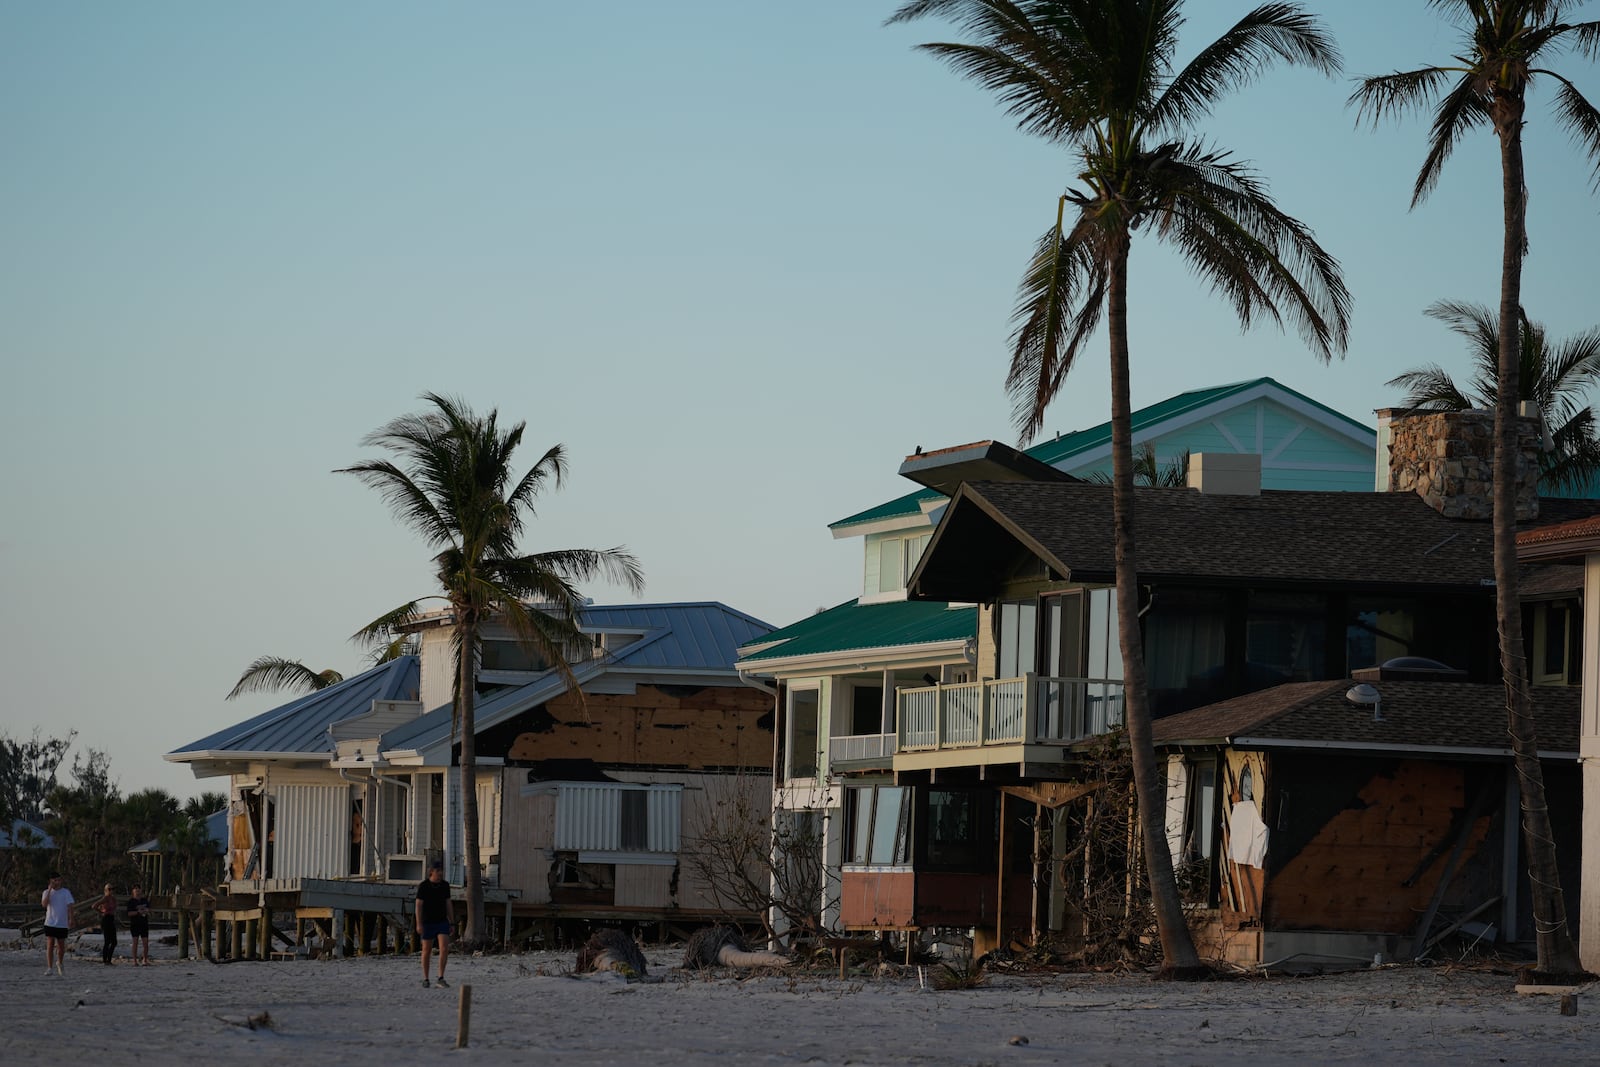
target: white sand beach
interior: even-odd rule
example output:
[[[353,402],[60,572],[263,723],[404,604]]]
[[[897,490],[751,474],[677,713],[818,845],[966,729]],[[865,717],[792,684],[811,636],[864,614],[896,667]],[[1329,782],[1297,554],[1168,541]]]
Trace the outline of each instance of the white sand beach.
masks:
[[[1561,1016],[1558,997],[1517,995],[1509,970],[1398,966],[1339,975],[1163,985],[1138,976],[996,974],[979,989],[923,992],[914,968],[862,966],[842,982],[830,967],[751,976],[678,973],[681,948],[647,947],[653,983],[629,983],[614,974],[568,978],[573,956],[550,953],[452,958],[448,969],[453,988],[422,988],[416,957],[222,964],[177,960],[172,945],[157,945],[149,968],[99,963],[97,938],[83,937],[61,977],[45,976],[42,946],[18,943],[14,933],[0,945],[1,1063],[16,1064],[226,1063],[388,1065],[438,1062],[604,1064],[743,1062],[845,1064],[1102,1064],[1593,1063],[1600,1059],[1600,998],[1579,995],[1577,1016]],[[472,986],[470,1045],[454,1050],[459,991]],[[245,1021],[266,1013],[272,1026],[251,1030]]]

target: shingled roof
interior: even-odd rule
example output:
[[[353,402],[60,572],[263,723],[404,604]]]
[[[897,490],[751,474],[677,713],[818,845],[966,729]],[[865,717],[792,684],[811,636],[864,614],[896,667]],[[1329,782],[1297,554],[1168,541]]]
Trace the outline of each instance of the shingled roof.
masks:
[[[1400,753],[1423,750],[1478,755],[1511,755],[1504,686],[1453,681],[1383,681],[1375,684],[1380,694],[1383,721],[1375,721],[1371,706],[1352,703],[1345,695],[1353,684],[1348,678],[1281,685],[1157,720],[1152,727],[1156,745],[1225,743],[1246,746],[1339,748]],[[1579,688],[1536,686],[1532,691],[1540,754],[1545,757],[1576,758],[1580,725]]]
[[[1491,523],[1446,519],[1414,493],[1365,493],[1268,490],[1252,496],[1207,494],[1192,489],[1135,489],[1138,561],[1140,580],[1291,581],[1300,586],[1475,587],[1493,583]],[[1039,557],[1059,578],[1108,583],[1115,577],[1111,487],[1087,483],[1054,484],[982,482],[962,486],[912,580],[914,595],[922,599],[992,600],[994,571],[973,563],[980,556],[1011,556],[1018,544]],[[1600,513],[1600,500],[1547,500],[1542,502],[1542,523]]]

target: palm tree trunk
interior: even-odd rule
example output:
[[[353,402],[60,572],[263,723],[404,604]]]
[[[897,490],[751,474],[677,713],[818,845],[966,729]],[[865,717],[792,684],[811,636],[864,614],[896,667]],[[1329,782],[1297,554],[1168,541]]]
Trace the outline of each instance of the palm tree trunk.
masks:
[[[469,943],[479,941],[483,931],[484,901],[480,858],[479,819],[476,785],[475,707],[475,660],[477,644],[477,623],[469,608],[458,608],[458,666],[456,701],[460,731],[460,791],[462,818],[464,896],[467,908],[467,920],[462,939]]]
[[[1537,951],[1537,969],[1543,973],[1576,974],[1583,971],[1568,926],[1538,751],[1536,728],[1531,711],[1528,671],[1523,640],[1515,544],[1518,447],[1517,408],[1520,397],[1520,288],[1525,229],[1524,172],[1521,139],[1523,101],[1518,95],[1497,92],[1492,113],[1501,148],[1504,222],[1493,482],[1493,537],[1497,622],[1509,728],[1519,784],[1523,835],[1529,869]]]
[[[1165,832],[1164,803],[1154,747],[1140,632],[1134,521],[1134,484],[1127,320],[1127,291],[1129,236],[1124,230],[1112,251],[1107,300],[1111,358],[1113,491],[1115,538],[1115,566],[1119,637],[1124,672],[1126,725],[1130,747],[1144,856],[1163,957],[1162,976],[1174,978],[1191,978],[1207,973],[1201,965],[1182,908]]]

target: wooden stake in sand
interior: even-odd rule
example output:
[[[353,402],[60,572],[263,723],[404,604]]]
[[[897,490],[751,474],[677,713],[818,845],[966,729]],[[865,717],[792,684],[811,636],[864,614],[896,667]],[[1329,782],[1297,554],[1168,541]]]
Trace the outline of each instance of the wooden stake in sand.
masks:
[[[460,987],[458,1003],[458,1022],[455,1048],[468,1048],[472,985],[464,984]]]

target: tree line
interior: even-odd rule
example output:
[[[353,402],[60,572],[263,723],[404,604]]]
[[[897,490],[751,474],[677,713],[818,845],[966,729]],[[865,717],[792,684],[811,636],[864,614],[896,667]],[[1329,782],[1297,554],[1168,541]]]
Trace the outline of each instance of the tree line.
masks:
[[[0,902],[34,904],[49,872],[57,870],[83,900],[108,881],[124,893],[131,884],[149,884],[151,871],[143,870],[128,849],[153,840],[159,843],[169,884],[214,884],[221,878],[220,851],[206,833],[206,818],[226,806],[226,794],[210,791],[184,801],[161,788],[146,788],[124,795],[112,775],[109,755],[92,747],[73,753],[70,764],[65,763],[77,737],[76,731],[53,737],[36,728],[29,736],[20,738],[0,734],[0,823],[12,836],[11,847],[0,850]],[[19,821],[43,831],[43,840]],[[54,847],[42,847],[47,838]]]

